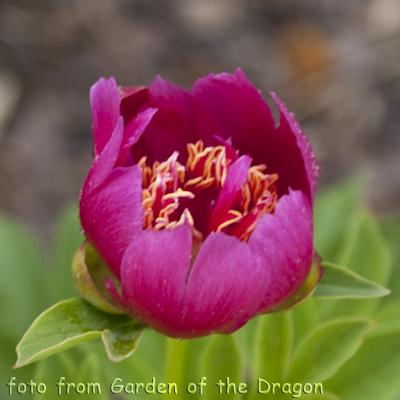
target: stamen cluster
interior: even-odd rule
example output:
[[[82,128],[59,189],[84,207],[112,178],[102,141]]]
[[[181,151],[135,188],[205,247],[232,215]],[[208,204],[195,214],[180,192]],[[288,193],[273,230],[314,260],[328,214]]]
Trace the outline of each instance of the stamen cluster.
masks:
[[[177,161],[179,153],[175,152],[164,162],[155,161],[152,166],[146,166],[146,157],[141,158],[138,164],[142,170],[143,183],[142,202],[144,213],[144,228],[156,230],[165,229],[173,229],[185,222],[191,226],[193,234],[198,240],[203,240],[204,234],[221,231],[245,241],[248,240],[260,217],[266,213],[273,213],[278,200],[277,188],[275,183],[278,178],[278,174],[265,174],[266,165],[251,166],[248,171],[247,176],[240,189],[236,195],[231,207],[225,215],[219,215],[217,225],[210,223],[213,210],[226,179],[229,167],[237,158],[237,154],[223,145],[204,148],[204,144],[201,140],[194,144],[187,144],[188,158],[185,167]],[[205,215],[207,219],[207,232],[201,232],[196,229],[196,222],[192,216],[194,207],[200,206],[193,201],[201,191],[208,191],[210,201],[208,209]]]

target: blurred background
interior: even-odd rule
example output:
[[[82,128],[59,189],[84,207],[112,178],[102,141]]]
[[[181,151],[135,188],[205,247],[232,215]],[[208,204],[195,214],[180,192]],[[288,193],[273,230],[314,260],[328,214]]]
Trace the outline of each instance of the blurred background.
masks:
[[[295,115],[313,145],[321,168],[320,188],[353,175],[368,182],[365,202],[378,214],[400,214],[400,0],[83,0],[0,0],[0,212],[9,214],[26,223],[45,239],[50,239],[53,221],[65,203],[76,201],[92,160],[91,121],[88,89],[101,76],[115,76],[118,83],[125,86],[149,85],[157,74],[188,89],[196,79],[210,73],[231,72],[240,66],[258,89],[273,89]]]

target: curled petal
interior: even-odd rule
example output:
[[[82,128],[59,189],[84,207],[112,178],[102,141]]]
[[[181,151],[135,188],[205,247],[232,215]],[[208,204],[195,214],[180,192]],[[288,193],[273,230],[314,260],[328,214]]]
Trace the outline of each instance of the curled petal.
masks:
[[[99,187],[113,169],[119,156],[120,148],[123,138],[123,118],[119,117],[112,135],[100,154],[95,157],[83,187],[82,194],[86,196],[91,192]]]

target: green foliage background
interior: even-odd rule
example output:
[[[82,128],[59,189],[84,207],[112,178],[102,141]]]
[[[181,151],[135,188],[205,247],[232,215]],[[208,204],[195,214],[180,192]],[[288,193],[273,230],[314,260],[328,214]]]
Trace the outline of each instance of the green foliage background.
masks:
[[[33,234],[15,222],[0,216],[0,265],[2,278],[0,282],[0,399],[10,398],[7,383],[13,376],[16,383],[43,382],[48,387],[45,394],[19,395],[14,386],[13,396],[37,399],[74,398],[118,399],[129,398],[143,399],[169,397],[180,399],[224,399],[293,398],[293,393],[284,395],[280,389],[274,395],[257,393],[257,379],[261,378],[269,382],[307,383],[322,382],[324,391],[323,395],[300,395],[309,399],[328,400],[400,400],[400,315],[400,222],[394,219],[377,221],[360,203],[362,188],[353,180],[318,195],[315,207],[315,247],[324,260],[349,268],[360,275],[392,290],[391,295],[382,298],[333,300],[314,297],[299,307],[289,312],[265,315],[252,320],[242,329],[230,336],[219,335],[193,340],[181,341],[169,339],[150,330],[145,332],[135,353],[119,363],[109,361],[101,341],[97,339],[16,370],[11,369],[16,360],[15,347],[34,319],[44,310],[62,300],[78,296],[72,284],[70,269],[72,256],[83,241],[83,237],[79,230],[78,209],[74,206],[66,208],[58,222],[54,238],[53,254],[45,256],[42,247]],[[140,382],[149,383],[154,377],[156,382],[175,382],[178,388],[178,395],[145,394],[143,390],[138,394],[111,394],[110,385],[115,378],[120,378],[123,384]],[[61,377],[65,377],[65,382],[100,382],[102,394],[78,394],[73,390],[58,397],[56,383]],[[227,377],[237,384],[246,383],[247,394],[218,394],[217,380],[225,382]],[[197,394],[190,394],[186,388],[191,381],[197,385]],[[202,377],[206,377],[206,384],[200,396],[198,383]]]

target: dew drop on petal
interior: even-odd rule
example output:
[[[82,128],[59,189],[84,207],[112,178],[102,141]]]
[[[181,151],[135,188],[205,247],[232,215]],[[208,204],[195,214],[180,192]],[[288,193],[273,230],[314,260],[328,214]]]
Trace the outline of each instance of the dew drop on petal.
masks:
[[[304,206],[302,209],[303,214],[304,213],[305,213],[306,210]]]

